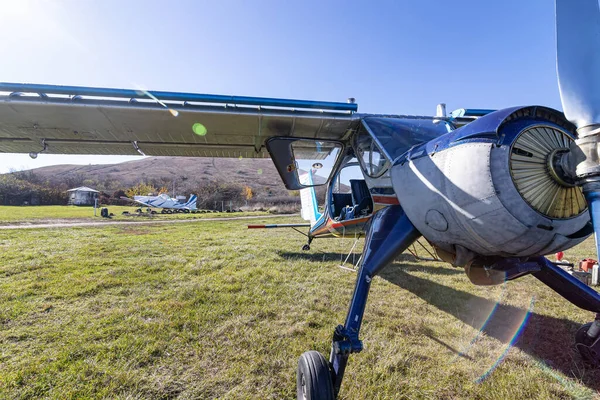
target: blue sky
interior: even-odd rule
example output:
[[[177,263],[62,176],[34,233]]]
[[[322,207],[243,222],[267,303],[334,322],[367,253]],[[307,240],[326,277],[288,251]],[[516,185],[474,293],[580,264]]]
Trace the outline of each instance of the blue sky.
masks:
[[[31,0],[5,0],[0,3],[0,53],[2,57],[0,81],[131,88],[137,87],[158,90],[338,101],[353,97],[357,99],[359,112],[432,115],[438,102],[446,102],[449,110],[466,107],[495,109],[514,105],[541,104],[561,109],[555,70],[554,5],[552,0],[454,1],[305,1],[299,2],[256,0],[244,1],[70,0],[55,1]],[[83,156],[71,157],[43,155],[32,161],[27,155],[0,155],[0,173],[12,168],[32,168],[53,163],[85,163],[112,162],[124,158]]]

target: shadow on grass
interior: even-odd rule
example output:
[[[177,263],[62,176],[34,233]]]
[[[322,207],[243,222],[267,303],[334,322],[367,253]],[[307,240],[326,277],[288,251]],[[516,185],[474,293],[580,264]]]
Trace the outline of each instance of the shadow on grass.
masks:
[[[318,251],[302,252],[278,251],[277,254],[281,257],[290,260],[300,259],[315,262],[322,262],[326,261],[337,262],[343,262],[349,254],[343,254],[336,252],[324,252],[316,250]],[[406,271],[425,271],[429,273],[440,275],[447,275],[464,274],[464,270],[461,268],[434,268],[417,264],[404,264],[402,268]],[[409,254],[402,254],[395,260],[398,262],[411,262],[416,263],[421,262],[413,256]],[[361,254],[355,253],[354,256],[350,256],[347,263],[357,262]]]
[[[431,274],[451,274],[456,270],[459,274],[463,271],[450,268],[405,264],[396,262],[383,270],[379,275],[384,279],[416,295],[438,309],[455,317],[478,330],[482,328],[484,333],[504,343],[510,343],[527,313],[526,309],[508,305],[498,304],[494,301],[443,285],[431,280],[414,276],[406,272],[413,271],[424,271]],[[600,390],[600,370],[587,370],[583,367],[578,353],[574,346],[574,334],[581,325],[573,321],[538,314],[534,312],[530,316],[529,320],[515,346],[531,355],[548,366],[557,370],[568,376],[577,378],[585,385],[595,390]],[[590,321],[594,317],[590,313]],[[488,319],[493,310],[493,316]],[[439,270],[448,270],[445,273]]]
[[[460,351],[454,348],[436,337],[434,335],[425,333],[427,334],[424,334],[430,339],[434,341],[452,352],[458,356],[467,359],[473,362],[473,358],[462,351]]]
[[[347,254],[345,255],[335,252],[309,251],[294,252],[286,251],[277,251],[277,254],[281,257],[290,260],[305,260],[313,262],[336,261],[342,261],[346,258]],[[361,255],[356,254],[356,260]],[[352,256],[349,258],[352,259]]]

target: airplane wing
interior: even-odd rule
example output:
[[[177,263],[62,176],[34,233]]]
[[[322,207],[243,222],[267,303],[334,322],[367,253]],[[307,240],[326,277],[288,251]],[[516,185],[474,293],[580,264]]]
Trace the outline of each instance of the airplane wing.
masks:
[[[234,157],[257,158],[268,157],[264,140],[274,136],[283,136],[345,140],[361,121],[354,113],[358,109],[355,103],[342,103],[183,93],[28,84],[0,83],[0,153],[23,153],[86,154],[221,157]]]
[[[121,196],[120,199],[123,200],[129,201],[133,203],[137,203],[143,205],[147,207],[155,207],[150,204],[143,202],[142,201],[129,198],[130,197]]]

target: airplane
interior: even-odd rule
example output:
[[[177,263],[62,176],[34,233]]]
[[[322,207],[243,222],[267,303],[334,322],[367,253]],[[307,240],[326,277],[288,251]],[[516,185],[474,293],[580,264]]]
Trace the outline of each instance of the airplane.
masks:
[[[341,166],[330,181],[326,195],[327,201],[322,214],[319,210],[313,177],[318,170],[322,168],[322,163],[315,162],[317,168],[312,167],[309,171],[299,174],[299,181],[307,187],[300,190],[301,208],[301,216],[310,223],[249,225],[247,229],[291,228],[304,235],[308,238],[308,243],[303,246],[301,250],[308,251],[312,242],[316,238],[336,237],[341,238],[360,238],[364,233],[366,225],[372,216],[374,211],[373,197],[370,192],[360,169],[360,165],[354,156],[342,162]],[[295,228],[308,227],[308,233],[302,232]],[[378,209],[382,208],[381,204],[376,203]],[[374,196],[380,201],[381,197]]]
[[[577,245],[594,233],[596,248],[600,248],[600,11],[598,0],[556,0],[557,72],[563,112],[540,106],[518,106],[499,110],[461,109],[446,116],[442,106],[432,117],[396,115],[360,114],[354,100],[348,103],[30,84],[0,83],[0,113],[0,153],[106,154],[215,157],[271,157],[287,189],[300,190],[312,186],[307,171],[317,170],[329,185],[325,225],[313,231],[334,234],[339,209],[355,209],[357,197],[349,205],[331,183],[348,166],[357,162],[365,183],[357,184],[356,195],[361,197],[366,183],[373,207],[364,217],[361,209],[350,220],[367,218],[363,255],[345,322],[334,329],[329,357],[311,350],[300,356],[297,372],[297,398],[302,399],[334,399],[338,395],[350,355],[363,350],[360,331],[372,278],[420,237],[425,238],[441,258],[455,266],[464,268],[469,280],[478,285],[494,285],[530,274],[575,305],[596,314],[595,320],[582,326],[574,337],[582,359],[594,366],[600,365],[600,295],[544,256]]]
[[[162,208],[161,213],[165,213],[182,212],[187,213],[197,211],[197,196],[193,194],[190,197],[187,201],[180,202],[177,198],[172,198],[168,195],[163,193],[157,196],[134,196],[133,199],[124,196],[120,199],[131,201],[150,208]]]

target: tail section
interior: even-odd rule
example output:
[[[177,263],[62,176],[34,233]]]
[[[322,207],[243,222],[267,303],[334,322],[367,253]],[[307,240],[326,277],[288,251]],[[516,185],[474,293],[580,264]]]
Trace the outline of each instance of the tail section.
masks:
[[[321,216],[318,210],[318,205],[314,185],[313,187],[312,171],[309,172],[299,175],[299,179],[300,183],[309,187],[300,190],[300,197],[302,206],[301,213],[302,219],[310,221],[312,227],[315,223]]]
[[[197,209],[197,204],[196,206],[197,200],[197,195],[193,194],[190,197],[190,198],[186,204],[185,204],[189,209],[193,210]]]

